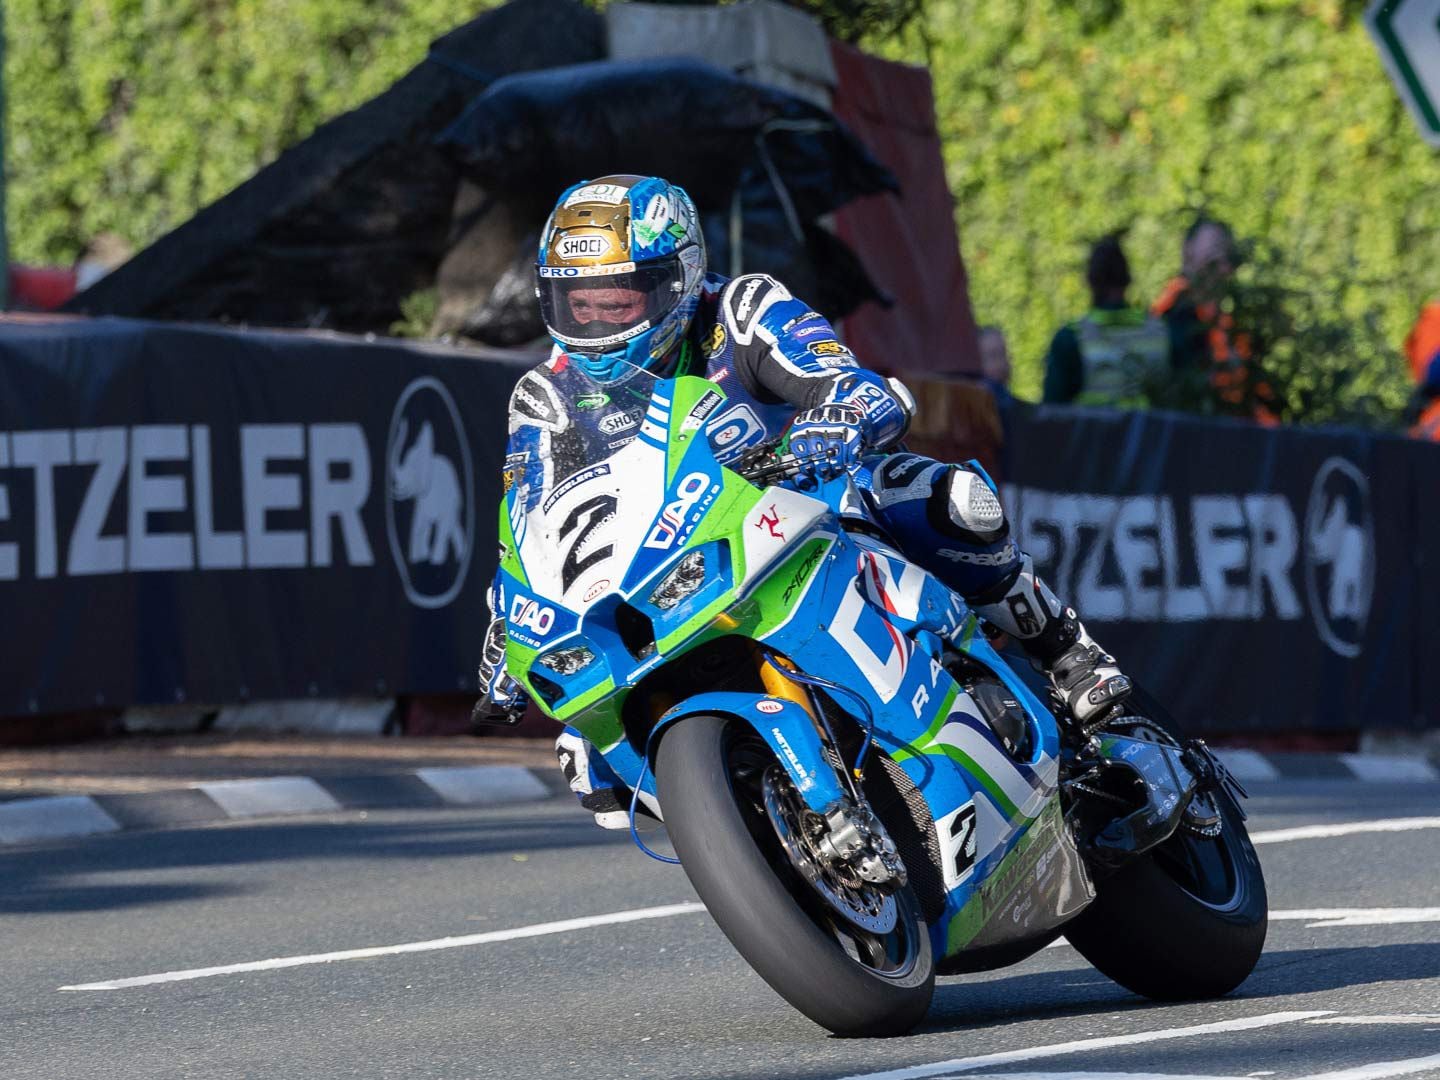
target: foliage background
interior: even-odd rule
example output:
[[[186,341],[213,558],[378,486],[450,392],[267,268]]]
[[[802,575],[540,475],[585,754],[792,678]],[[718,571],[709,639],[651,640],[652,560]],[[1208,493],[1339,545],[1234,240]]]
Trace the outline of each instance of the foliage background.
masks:
[[[1390,82],[1362,22],[1364,0],[1015,0],[934,0],[902,40],[878,43],[885,54],[931,65],[951,187],[978,320],[1002,326],[1009,338],[1021,393],[1038,397],[1043,353],[1054,330],[1089,306],[1082,270],[1090,241],[1123,228],[1135,283],[1131,298],[1148,303],[1178,268],[1182,232],[1201,208],[1272,252],[1241,272],[1246,285],[1291,297],[1290,309],[1327,312],[1354,330],[1317,336],[1329,351],[1284,359],[1297,395],[1311,370],[1319,383],[1340,382],[1343,401],[1310,410],[1315,419],[1339,418],[1361,398],[1399,410],[1407,390],[1398,348],[1423,301],[1440,289],[1440,156],[1424,143]]]
[[[978,317],[1008,332],[1020,393],[1038,397],[1043,352],[1053,331],[1087,306],[1082,267],[1089,241],[1125,228],[1137,299],[1148,301],[1177,267],[1180,235],[1201,207],[1273,253],[1246,268],[1248,286],[1287,305],[1294,322],[1325,315],[1324,333],[1292,337],[1287,373],[1316,419],[1361,418],[1400,407],[1406,391],[1397,349],[1421,302],[1440,287],[1440,157],[1423,143],[1388,80],[1361,21],[1364,0],[1011,0],[934,0],[901,32],[886,11],[910,12],[909,0],[864,5],[856,0],[804,0],[813,9],[836,5],[835,29],[853,37],[855,17],[883,18],[884,30],[861,38],[872,50],[931,66],[951,188]],[[235,185],[324,120],[375,95],[423,58],[427,43],[488,4],[479,0],[6,0],[11,255],[19,261],[66,264],[97,234],[110,230],[141,247]]]

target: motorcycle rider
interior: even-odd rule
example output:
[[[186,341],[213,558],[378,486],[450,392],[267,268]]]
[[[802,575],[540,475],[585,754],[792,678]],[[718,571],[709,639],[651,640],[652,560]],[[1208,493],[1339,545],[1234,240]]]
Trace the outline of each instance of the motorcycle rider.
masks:
[[[800,485],[850,472],[876,518],[907,556],[961,594],[980,617],[1014,637],[1050,679],[1079,723],[1088,724],[1127,696],[1131,682],[1036,574],[1031,558],[1014,543],[993,483],[978,463],[949,464],[897,449],[915,407],[904,385],[865,370],[826,321],[767,274],[747,274],[731,280],[708,272],[699,218],[685,190],[656,177],[612,175],[574,185],[562,194],[540,237],[536,292],[554,348],[550,359],[518,380],[510,404],[505,483],[527,501],[563,477],[543,477],[549,441],[563,432],[571,409],[612,410],[617,433],[640,419],[625,414],[620,389],[637,367],[663,379],[680,373],[701,375],[719,384],[728,396],[707,422],[707,433],[722,464],[789,431],[789,450],[808,467]],[[630,793],[579,734],[567,728],[555,747],[571,787],[603,827],[625,828]],[[506,607],[497,579],[479,679],[484,692],[476,716],[517,715],[524,705],[523,691],[504,669]],[[594,381],[616,390],[596,395]]]

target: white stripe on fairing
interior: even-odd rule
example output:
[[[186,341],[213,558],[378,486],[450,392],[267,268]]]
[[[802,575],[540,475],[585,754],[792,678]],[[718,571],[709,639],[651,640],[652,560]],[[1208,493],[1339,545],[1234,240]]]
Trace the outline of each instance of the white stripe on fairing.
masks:
[[[1440,817],[1417,817],[1413,818],[1387,819],[1344,823],[1332,825],[1315,825],[1251,833],[1250,838],[1253,844],[1276,843],[1378,832],[1397,832],[1440,828]]]
[[[848,1076],[843,1080],[916,1080],[957,1072],[966,1072],[982,1068],[1098,1050],[1214,1034],[1256,1029],[1332,1015],[1334,1010],[1318,1010],[1274,1013],[1241,1019],[1177,1028],[1155,1030],[1114,1036],[1102,1037],[994,1053],[880,1072]]]
[[[931,745],[944,743],[955,746],[974,760],[1018,808],[1020,813],[1027,817],[1034,817],[1053,794],[1053,788],[1036,790],[1017,770],[1015,762],[992,744],[981,732],[963,721],[951,719],[936,734]],[[952,716],[971,717],[977,725],[985,721],[962,708],[958,697]],[[917,651],[917,662],[923,662],[923,656]]]
[[[1310,925],[1306,928],[1382,925],[1431,922],[1440,922],[1440,907],[1426,908],[1372,908],[1300,909],[1268,912],[1269,921],[1306,921]]]
[[[651,438],[663,443],[667,436],[667,432],[662,428],[647,420],[641,425],[641,433]]]
[[[469,935],[394,945],[288,957],[171,972],[58,987],[66,991],[119,989],[136,986],[190,980],[215,976],[302,966],[390,955],[432,951],[570,932],[600,926],[684,915],[705,911],[703,903],[688,902],[676,904],[616,912]]]

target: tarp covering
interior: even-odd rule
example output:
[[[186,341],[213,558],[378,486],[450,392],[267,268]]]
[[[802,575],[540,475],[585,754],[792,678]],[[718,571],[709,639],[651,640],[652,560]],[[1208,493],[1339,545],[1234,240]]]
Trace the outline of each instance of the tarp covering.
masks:
[[[831,42],[839,80],[833,110],[899,179],[900,193],[873,196],[847,205],[836,214],[836,233],[855,251],[879,289],[894,300],[893,308],[865,305],[844,321],[846,341],[866,363],[889,371],[979,372],[978,343],[936,125],[931,80],[927,70],[875,58],[843,43]]]
[[[711,266],[719,271],[770,272],[823,313],[838,318],[876,294],[856,258],[818,224],[821,217],[860,196],[894,189],[894,180],[855,137],[823,109],[781,91],[762,86],[694,59],[663,59],[576,65],[502,79],[478,98],[440,140],[480,188],[499,194],[539,226],[559,193],[578,180],[613,173],[657,174],[684,186],[695,200],[704,222]],[[740,225],[740,259],[733,259],[732,226]]]

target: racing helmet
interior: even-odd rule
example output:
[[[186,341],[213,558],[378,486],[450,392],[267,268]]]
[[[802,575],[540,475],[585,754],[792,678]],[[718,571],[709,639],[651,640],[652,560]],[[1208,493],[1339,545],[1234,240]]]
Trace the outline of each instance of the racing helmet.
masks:
[[[573,185],[560,198],[541,234],[537,265],[537,290],[542,318],[553,341],[588,375],[601,383],[622,381],[631,365],[658,373],[666,366],[693,320],[706,267],[704,240],[693,202],[683,189],[655,176],[611,175]]]

